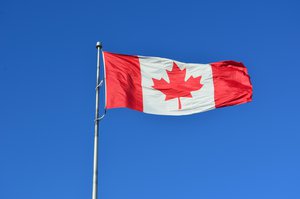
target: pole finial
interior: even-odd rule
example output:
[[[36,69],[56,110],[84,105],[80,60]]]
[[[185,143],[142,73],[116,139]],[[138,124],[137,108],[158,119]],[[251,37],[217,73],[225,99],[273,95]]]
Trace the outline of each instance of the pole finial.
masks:
[[[102,49],[102,42],[99,42],[99,40],[96,44],[96,48],[98,49],[98,48]]]

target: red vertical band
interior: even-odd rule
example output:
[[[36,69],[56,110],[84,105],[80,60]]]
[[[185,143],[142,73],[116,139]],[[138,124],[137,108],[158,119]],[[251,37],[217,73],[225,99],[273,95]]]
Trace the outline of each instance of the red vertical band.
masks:
[[[139,58],[136,56],[123,55],[105,52],[104,52],[104,58],[106,78],[106,108],[112,108],[125,107],[137,110],[139,111],[143,111],[143,103],[141,81],[141,73],[139,61]]]
[[[220,62],[211,63],[213,75],[214,87],[215,108],[234,105],[248,102],[252,100],[252,87],[248,73],[246,67],[241,63],[233,61],[224,61]]]

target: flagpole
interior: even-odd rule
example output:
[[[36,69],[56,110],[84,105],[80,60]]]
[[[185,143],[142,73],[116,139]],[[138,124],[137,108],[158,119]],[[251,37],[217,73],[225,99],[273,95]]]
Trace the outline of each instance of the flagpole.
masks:
[[[93,182],[92,199],[98,199],[98,156],[99,130],[99,121],[100,123],[99,116],[99,93],[101,84],[100,79],[100,52],[102,48],[102,46],[101,42],[97,42],[96,44],[97,52],[97,66],[96,85],[96,100],[95,117],[94,124],[95,122],[94,131],[94,149],[93,168]]]

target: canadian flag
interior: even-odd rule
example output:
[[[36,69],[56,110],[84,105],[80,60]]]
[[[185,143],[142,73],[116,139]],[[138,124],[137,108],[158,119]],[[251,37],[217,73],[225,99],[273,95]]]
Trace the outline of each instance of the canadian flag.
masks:
[[[245,103],[252,100],[252,87],[246,67],[242,63],[233,61],[224,61],[207,64],[200,64],[184,63],[164,58],[154,57],[124,55],[107,52],[103,52],[106,92],[106,109],[114,108],[125,107],[151,114],[168,115],[186,115],[211,110],[217,108]]]

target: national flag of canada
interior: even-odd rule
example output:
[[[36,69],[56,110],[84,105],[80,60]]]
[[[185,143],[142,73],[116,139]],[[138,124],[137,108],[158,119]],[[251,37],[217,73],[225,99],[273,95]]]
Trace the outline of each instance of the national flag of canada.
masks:
[[[147,113],[165,115],[186,115],[205,111],[221,107],[235,105],[245,103],[252,100],[252,87],[246,67],[241,63],[233,61],[224,61],[207,64],[198,64],[184,63],[168,59],[156,57],[134,56],[103,52],[106,87],[106,108],[112,108],[125,107],[140,111]]]

